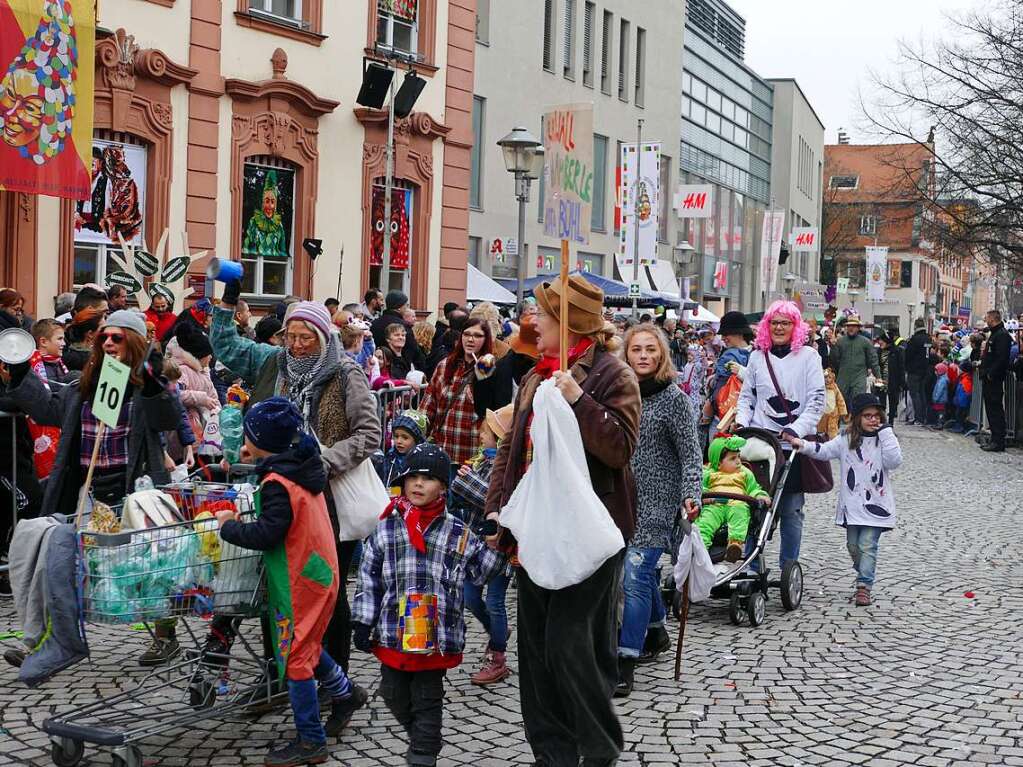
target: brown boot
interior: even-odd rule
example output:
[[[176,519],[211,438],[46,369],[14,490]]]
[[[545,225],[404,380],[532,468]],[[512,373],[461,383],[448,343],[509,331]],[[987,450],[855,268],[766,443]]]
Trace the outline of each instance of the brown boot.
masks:
[[[728,543],[724,558],[728,562],[733,563],[737,561],[742,557],[745,542],[734,540]]]
[[[858,585],[854,597],[854,602],[856,606],[871,606],[871,597],[869,588],[864,585]]]
[[[483,667],[471,677],[471,683],[475,685],[482,686],[494,684],[504,680],[512,673],[506,664],[506,652],[490,651],[487,659]]]

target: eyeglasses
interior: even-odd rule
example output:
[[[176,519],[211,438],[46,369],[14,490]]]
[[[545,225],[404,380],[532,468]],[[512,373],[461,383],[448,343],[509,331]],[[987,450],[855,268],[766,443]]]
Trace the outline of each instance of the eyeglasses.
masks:
[[[308,335],[285,334],[284,337],[285,342],[289,344],[296,344],[302,346],[307,346],[316,342],[317,340],[316,336]]]
[[[771,320],[769,326],[779,328],[784,328],[793,326],[794,322],[787,320]]]
[[[485,334],[468,332],[463,332],[461,337],[472,339],[483,340],[486,338]]]
[[[99,335],[103,341],[109,340],[116,344],[124,343],[125,337],[122,333],[103,333]]]

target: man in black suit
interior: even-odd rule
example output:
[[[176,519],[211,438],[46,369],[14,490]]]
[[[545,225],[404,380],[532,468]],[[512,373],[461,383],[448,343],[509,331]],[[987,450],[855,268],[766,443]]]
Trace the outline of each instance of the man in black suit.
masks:
[[[980,363],[980,373],[984,406],[991,434],[991,441],[981,447],[989,452],[1004,452],[1006,425],[1004,407],[1004,390],[1005,379],[1009,364],[1011,337],[1005,328],[999,310],[990,310],[985,317],[988,336]]]

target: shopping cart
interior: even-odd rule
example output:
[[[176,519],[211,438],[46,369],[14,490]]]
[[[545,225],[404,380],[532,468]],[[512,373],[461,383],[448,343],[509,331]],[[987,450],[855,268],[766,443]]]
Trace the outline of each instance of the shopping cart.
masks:
[[[81,614],[85,622],[112,625],[144,623],[148,631],[153,621],[175,619],[180,643],[188,646],[180,661],[153,670],[124,692],[49,718],[41,725],[52,741],[51,759],[59,767],[73,767],[83,759],[85,742],[111,748],[114,767],[142,767],[141,742],[147,738],[285,699],[277,684],[277,670],[270,644],[261,553],[242,549],[221,539],[213,512],[231,503],[244,521],[259,514],[259,489],[189,481],[161,489],[174,499],[184,521],[140,530],[97,532],[87,526],[79,532]],[[230,622],[235,634],[235,651],[211,652],[207,645],[207,619]],[[237,629],[243,619],[259,616],[262,623],[262,642],[255,642]]]

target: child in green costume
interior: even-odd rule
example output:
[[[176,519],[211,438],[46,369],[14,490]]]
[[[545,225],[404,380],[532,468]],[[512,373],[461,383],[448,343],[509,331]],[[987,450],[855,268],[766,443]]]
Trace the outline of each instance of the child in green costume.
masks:
[[[702,486],[703,493],[727,493],[748,496],[769,501],[771,497],[762,489],[751,471],[741,463],[740,452],[746,441],[738,436],[716,438],[711,444],[708,452],[709,464],[704,466]],[[727,521],[728,531],[728,545],[724,559],[735,563],[742,555],[750,520],[750,509],[746,502],[734,500],[704,504],[695,522],[705,546],[710,547],[715,532]]]

